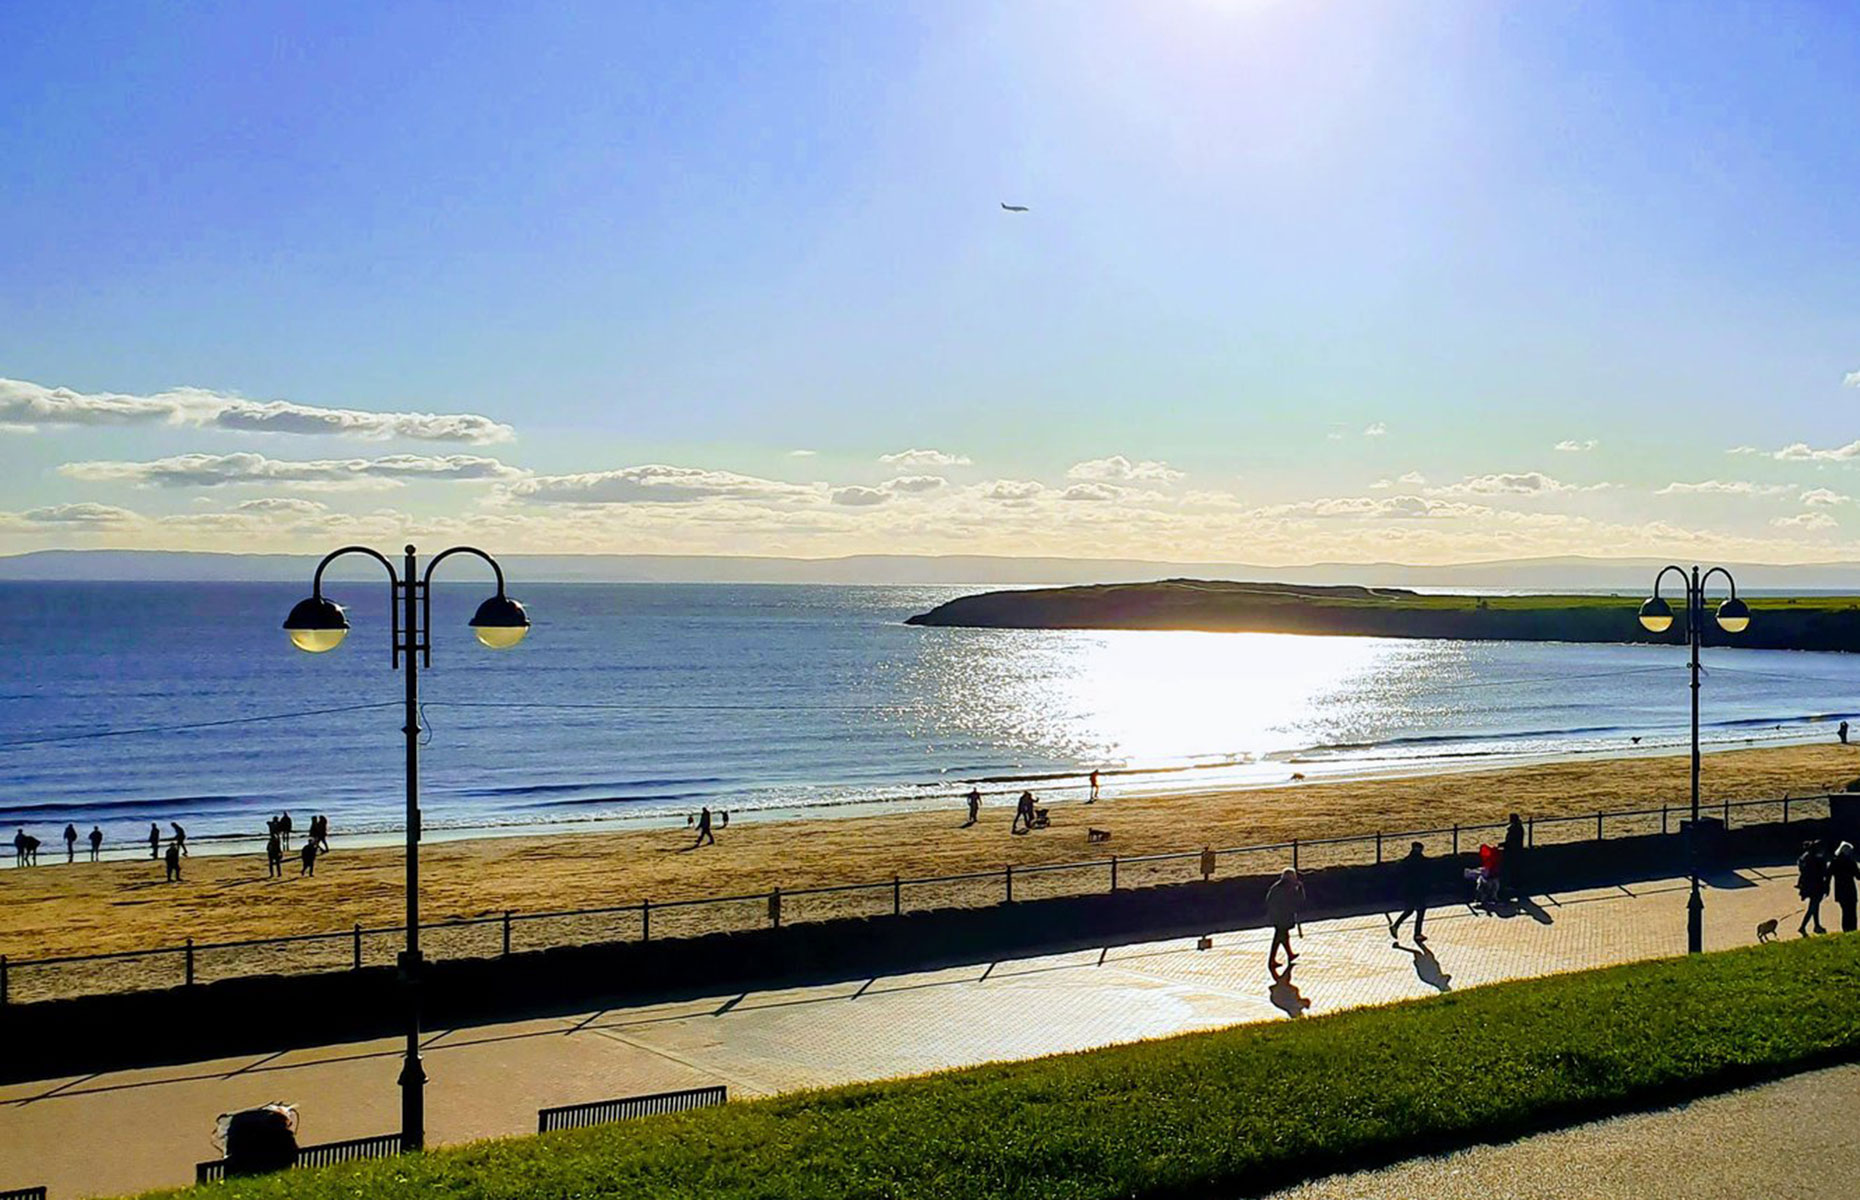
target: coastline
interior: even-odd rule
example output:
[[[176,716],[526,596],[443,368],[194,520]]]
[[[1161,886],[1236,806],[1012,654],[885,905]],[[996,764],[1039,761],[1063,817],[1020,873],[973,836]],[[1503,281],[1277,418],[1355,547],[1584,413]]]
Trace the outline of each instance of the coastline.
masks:
[[[1169,852],[1503,821],[1511,810],[1539,818],[1685,804],[1690,780],[1687,755],[1649,754],[1208,791],[1122,793],[1113,777],[1096,806],[1050,794],[1053,826],[1024,837],[1008,835],[1009,810],[990,806],[974,828],[962,828],[960,805],[882,815],[737,822],[717,831],[717,845],[690,850],[692,835],[681,826],[614,832],[579,831],[427,841],[422,850],[423,919],[430,921],[725,896],[757,897],[778,886],[784,890],[959,874]],[[21,959],[178,945],[189,936],[202,943],[393,925],[401,916],[403,859],[399,848],[346,846],[338,829],[332,852],[307,879],[289,856],[283,880],[268,880],[259,853],[198,856],[185,862],[183,884],[165,884],[159,864],[146,859],[66,866],[47,850],[41,868],[0,871],[0,953]],[[1719,751],[1706,757],[1703,794],[1709,803],[1839,791],[1860,773],[1860,748],[1824,743]],[[1110,831],[1109,843],[1089,843],[1087,828]]]

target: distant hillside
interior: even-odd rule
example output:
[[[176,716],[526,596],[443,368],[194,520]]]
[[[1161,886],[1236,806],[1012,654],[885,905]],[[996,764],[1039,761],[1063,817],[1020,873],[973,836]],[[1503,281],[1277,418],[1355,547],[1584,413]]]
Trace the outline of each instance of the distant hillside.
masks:
[[[1651,560],[1568,557],[1506,560],[1433,566],[1391,563],[1326,563],[1290,567],[1253,564],[1047,557],[864,555],[819,559],[741,556],[659,555],[509,555],[500,556],[514,579],[534,581],[1040,586],[1134,582],[1181,577],[1318,585],[1359,583],[1377,587],[1509,589],[1543,592],[1597,590],[1643,593],[1661,563]],[[0,557],[0,580],[302,581],[315,564],[316,556],[113,550],[52,550]],[[1782,591],[1860,590],[1860,563],[1800,565],[1731,564],[1742,589]]]
[[[1491,640],[1672,644],[1683,640],[1679,622],[1665,635],[1652,635],[1639,626],[1637,599],[1596,595],[1524,595],[1514,596],[1428,595],[1400,589],[1175,579],[1148,583],[992,592],[960,598],[908,619],[915,625],[1036,629],[1189,630]],[[1707,621],[1706,644],[1765,649],[1860,651],[1860,596],[1750,598],[1753,618],[1747,631],[1733,636]]]

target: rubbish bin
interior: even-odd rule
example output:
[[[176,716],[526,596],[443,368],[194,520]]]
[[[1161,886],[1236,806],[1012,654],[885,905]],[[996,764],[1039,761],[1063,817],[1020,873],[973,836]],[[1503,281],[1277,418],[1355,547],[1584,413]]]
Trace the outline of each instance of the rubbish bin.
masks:
[[[297,1115],[294,1107],[279,1101],[261,1107],[222,1115],[219,1119],[219,1131],[216,1139],[222,1145],[225,1162],[225,1173],[228,1177],[257,1175],[292,1167],[295,1163],[298,1151],[296,1137]]]

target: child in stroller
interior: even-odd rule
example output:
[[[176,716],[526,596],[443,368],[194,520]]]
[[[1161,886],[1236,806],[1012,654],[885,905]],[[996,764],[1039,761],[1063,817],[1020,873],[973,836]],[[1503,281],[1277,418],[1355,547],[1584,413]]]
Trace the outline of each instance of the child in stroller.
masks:
[[[1464,877],[1474,884],[1474,903],[1490,907],[1499,900],[1501,867],[1503,854],[1501,849],[1483,843],[1479,848],[1480,866],[1464,870]]]

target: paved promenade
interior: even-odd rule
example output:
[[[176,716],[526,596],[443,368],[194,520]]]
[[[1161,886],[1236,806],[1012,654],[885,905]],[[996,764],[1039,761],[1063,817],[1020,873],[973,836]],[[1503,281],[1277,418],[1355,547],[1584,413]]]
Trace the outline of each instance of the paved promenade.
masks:
[[[736,1098],[1069,1051],[1184,1032],[1376,1004],[1503,980],[1681,953],[1684,948],[1684,880],[1545,895],[1510,917],[1479,915],[1462,906],[1439,909],[1429,919],[1431,957],[1392,946],[1384,921],[1372,916],[1308,923],[1291,985],[1272,985],[1264,970],[1265,931],[1217,933],[1210,952],[1178,940],[780,991],[754,993],[431,1032],[426,1045],[429,1138],[443,1144],[533,1131],[538,1107],[722,1082]],[[55,1200],[192,1182],[192,1163],[215,1155],[209,1135],[218,1112],[279,1099],[299,1105],[302,1140],[316,1142],[391,1132],[398,1126],[398,1046],[378,1041],[0,1087],[0,1188],[47,1183]],[[1749,944],[1758,921],[1799,911],[1788,872],[1746,870],[1716,877],[1707,897],[1707,948]]]

